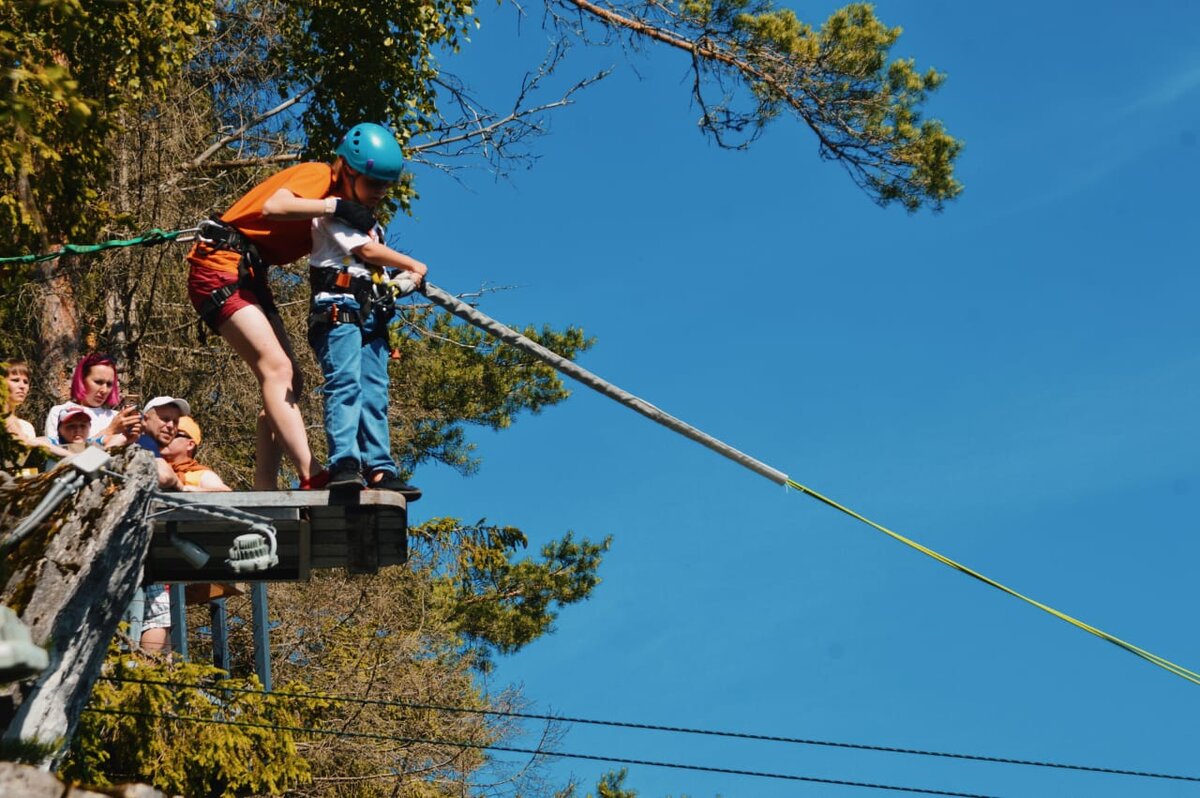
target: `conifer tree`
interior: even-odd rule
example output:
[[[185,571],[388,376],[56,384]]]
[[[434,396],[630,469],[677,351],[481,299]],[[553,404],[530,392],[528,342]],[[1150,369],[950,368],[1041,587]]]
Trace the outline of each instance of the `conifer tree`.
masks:
[[[470,0],[142,0],[136,3],[90,3],[83,0],[7,0],[0,13],[0,257],[45,251],[61,243],[127,237],[151,228],[181,229],[222,208],[270,171],[303,158],[327,159],[343,126],[364,119],[388,121],[414,159],[484,158],[498,171],[528,152],[540,115],[570,100],[587,79],[542,107],[520,98],[511,114],[481,109],[448,70],[476,20]],[[584,599],[598,586],[600,561],[609,544],[564,534],[528,558],[524,530],[444,517],[413,530],[414,562],[371,578],[320,574],[310,584],[273,587],[280,684],[324,697],[293,706],[245,702],[236,711],[272,723],[363,733],[382,729],[379,739],[316,733],[272,737],[230,727],[202,735],[180,722],[90,721],[77,743],[73,775],[159,779],[169,789],[233,795],[262,791],[317,795],[471,795],[500,791],[482,785],[489,778],[519,794],[526,773],[495,773],[480,747],[514,732],[497,716],[448,713],[333,700],[370,698],[484,710],[518,706],[519,695],[486,695],[479,678],[494,658],[518,650],[551,630],[561,608]],[[586,0],[546,0],[550,33],[562,39],[636,39],[690,58],[702,130],[724,147],[747,147],[772,121],[791,115],[814,136],[818,155],[841,165],[876,203],[938,209],[961,191],[952,169],[961,145],[922,109],[944,76],[889,54],[901,31],[883,24],[867,4],[850,4],[817,28],[765,0],[696,0],[598,5]],[[249,486],[258,391],[242,364],[220,338],[198,339],[178,247],[120,249],[33,266],[0,266],[0,355],[22,356],[38,369],[27,417],[36,418],[62,396],[66,373],[80,348],[93,347],[117,354],[124,384],[141,394],[185,396],[208,430],[204,458],[235,487]],[[394,374],[390,407],[395,453],[407,470],[434,460],[471,474],[478,464],[471,428],[501,429],[566,399],[569,391],[549,368],[413,301],[391,337],[402,366]],[[304,339],[306,287],[298,272],[279,271],[274,288],[294,340]],[[141,663],[139,673],[181,677],[199,685],[180,699],[193,712],[221,692],[212,672],[160,670]],[[176,699],[126,684],[96,691],[97,706],[167,706]],[[567,358],[592,345],[584,330],[530,327],[524,333]],[[221,783],[215,774],[232,750],[264,757]],[[215,753],[152,743],[156,734],[212,740]],[[305,350],[307,415],[315,418],[318,369]],[[628,796],[621,774],[609,774],[597,787],[598,795]],[[399,213],[416,200],[416,186],[405,182],[392,198]],[[561,46],[545,64],[533,68],[528,85],[560,66]],[[120,744],[130,757],[105,757],[106,747]],[[545,730],[546,748],[552,751],[555,729]],[[233,677],[249,675],[243,659]]]

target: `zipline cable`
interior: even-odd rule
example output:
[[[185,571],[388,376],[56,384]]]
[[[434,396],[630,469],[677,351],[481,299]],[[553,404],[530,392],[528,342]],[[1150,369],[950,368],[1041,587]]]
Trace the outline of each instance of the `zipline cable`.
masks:
[[[82,711],[100,714],[204,723],[307,734],[319,734],[350,738],[368,739],[415,744],[435,745],[557,758],[562,758],[732,775],[884,790],[959,798],[997,798],[988,795],[807,776],[697,765],[523,748],[464,741],[442,740],[341,730],[289,726],[159,713],[93,708],[86,708]]]
[[[490,317],[434,285],[425,282],[419,289],[428,299],[453,315],[484,331],[507,344],[531,354],[559,371],[656,422],[699,443],[746,468],[780,485],[787,485],[788,475],[740,451],[612,384]]]
[[[839,503],[791,479],[784,473],[748,455],[612,384],[481,312],[426,281],[420,291],[431,301],[453,315],[483,330],[494,337],[541,360],[566,375],[660,424],[699,443],[746,468],[778,484],[792,488],[850,516],[940,562],[1042,610],[1062,620],[1195,684],[1200,685],[1200,674],[1119,638],[1023,594],[875,522]],[[0,258],[0,264],[29,264],[52,260],[65,255],[91,254],[107,249],[166,243],[196,232],[196,228],[167,231],[155,228],[135,238],[111,240],[91,245],[66,244],[54,252]]]
[[[792,480],[788,480],[788,486],[807,494],[815,499],[868,525],[902,543],[965,574],[1023,601],[1146,660],[1193,683],[1200,684],[1200,675],[1195,672],[1125,641],[1012,589],[966,566],[873,521],[821,494]]]
[[[477,327],[505,343],[534,356],[564,374],[658,423],[693,440],[774,482],[795,489],[876,529],[928,556],[1046,612],[1199,686],[1200,674],[1123,640],[1051,607],[1028,597],[941,554],[880,525],[839,503],[791,479],[784,473],[749,456],[612,384],[490,317],[426,281],[420,289],[428,299],[453,315]]]
[[[1192,776],[1012,758],[855,743],[840,742],[770,735],[586,718],[515,711],[458,707],[407,701],[341,696],[318,693],[270,691],[252,688],[194,684],[168,680],[142,679],[101,676],[100,680],[123,684],[148,685],[188,689],[246,693],[281,698],[328,701],[362,705],[463,714],[505,717],[556,722],[760,741],[943,758],[1139,777],[1194,782],[1200,782],[1200,776]]]

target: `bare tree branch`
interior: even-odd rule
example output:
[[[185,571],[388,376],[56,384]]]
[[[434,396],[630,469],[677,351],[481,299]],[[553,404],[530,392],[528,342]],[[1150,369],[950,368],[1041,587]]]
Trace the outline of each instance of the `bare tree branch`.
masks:
[[[182,170],[194,169],[224,146],[243,137],[247,131],[263,122],[293,106],[311,92],[313,87],[310,86],[282,103],[250,120],[237,129],[219,139],[203,152],[195,158],[181,166]]]

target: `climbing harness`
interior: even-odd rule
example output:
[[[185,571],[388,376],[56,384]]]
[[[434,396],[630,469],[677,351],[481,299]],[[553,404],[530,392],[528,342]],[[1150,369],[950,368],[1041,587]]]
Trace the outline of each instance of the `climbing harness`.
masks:
[[[322,292],[352,296],[358,305],[358,309],[350,308],[334,302],[327,305],[312,305],[308,321],[308,339],[311,343],[327,329],[342,324],[355,324],[362,330],[365,322],[370,318],[373,310],[385,313],[392,308],[383,302],[385,297],[378,295],[377,287],[370,277],[353,275],[346,269],[310,268],[310,281],[313,297]],[[364,334],[363,343],[387,336],[387,324],[379,324],[369,335]]]
[[[376,270],[369,276],[353,275],[345,268],[338,269],[312,267],[309,271],[312,294],[328,293],[352,296],[360,307],[356,310],[335,303],[312,307],[308,322],[310,341],[315,332],[326,326],[351,323],[362,327],[373,311],[389,315],[394,312],[397,299],[414,291],[416,285],[406,273],[390,278]],[[387,324],[379,324],[368,336],[364,337],[364,342],[387,336]]]
[[[212,292],[197,311],[205,325],[214,332],[219,332],[217,325],[221,310],[230,297],[243,287],[251,289],[266,313],[277,312],[267,280],[268,268],[254,244],[237,229],[221,221],[216,213],[210,219],[202,221],[197,228],[197,240],[212,250],[231,250],[241,255],[238,265],[238,279]]]

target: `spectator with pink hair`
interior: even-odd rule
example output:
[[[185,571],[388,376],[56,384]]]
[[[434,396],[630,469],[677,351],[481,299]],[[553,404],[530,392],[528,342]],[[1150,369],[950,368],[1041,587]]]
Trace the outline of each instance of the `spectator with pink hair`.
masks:
[[[140,434],[141,420],[137,407],[129,407],[118,410],[121,399],[115,359],[109,355],[92,353],[79,360],[74,370],[71,383],[71,401],[51,407],[44,426],[46,438],[57,437],[59,415],[66,406],[75,403],[86,409],[91,419],[89,437],[98,437],[106,445],[112,445],[135,439]]]

